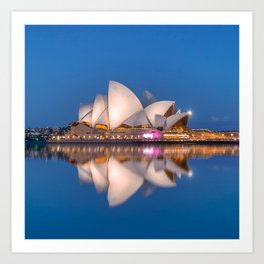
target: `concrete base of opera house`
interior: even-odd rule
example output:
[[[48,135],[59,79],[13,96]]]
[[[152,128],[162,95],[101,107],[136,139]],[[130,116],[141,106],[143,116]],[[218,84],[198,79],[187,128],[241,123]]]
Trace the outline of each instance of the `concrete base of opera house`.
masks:
[[[167,130],[161,131],[157,129],[153,128],[129,129],[124,129],[112,131],[108,130],[94,129],[82,124],[78,124],[77,126],[72,126],[71,129],[62,135],[56,134],[51,137],[47,142],[50,143],[96,143],[112,143],[151,142],[180,142],[180,143],[184,142],[188,143],[189,142],[193,143],[198,142],[198,143],[207,142],[239,142],[239,132],[226,131],[226,132],[213,131],[206,129],[199,129],[179,128],[172,130]]]
[[[56,137],[47,141],[47,143],[193,143],[204,143],[208,144],[213,143],[239,143],[239,137],[238,132],[231,132],[233,133],[228,132],[224,133],[218,132],[213,132],[210,137],[205,135],[194,135],[197,133],[193,133],[190,135],[186,135],[184,138],[176,134],[156,139],[134,138],[116,138],[114,139],[101,137],[97,138],[87,138],[75,136],[74,138],[67,136]]]

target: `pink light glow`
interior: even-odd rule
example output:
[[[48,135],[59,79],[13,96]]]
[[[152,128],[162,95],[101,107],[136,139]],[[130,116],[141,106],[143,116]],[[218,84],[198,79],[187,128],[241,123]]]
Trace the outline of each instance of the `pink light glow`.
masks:
[[[159,131],[157,130],[151,130],[149,131],[145,131],[144,135],[143,133],[143,138],[148,139],[157,139],[161,138],[163,134]]]
[[[143,137],[146,139],[153,139],[153,134],[149,133],[145,133],[144,135],[143,133]]]

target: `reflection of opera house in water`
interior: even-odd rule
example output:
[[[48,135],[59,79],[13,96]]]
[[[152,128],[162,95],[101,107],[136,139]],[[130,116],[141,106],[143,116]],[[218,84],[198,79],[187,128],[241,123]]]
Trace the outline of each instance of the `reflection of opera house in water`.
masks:
[[[80,182],[94,184],[97,192],[107,192],[107,198],[110,206],[116,206],[122,204],[127,200],[141,188],[143,192],[144,196],[148,196],[158,187],[166,188],[167,187],[175,187],[177,180],[183,176],[192,177],[192,172],[188,164],[188,159],[197,158],[206,158],[214,156],[239,156],[239,149],[238,145],[192,145],[158,144],[140,144],[118,145],[111,144],[97,145],[73,145],[69,144],[53,145],[44,146],[37,150],[30,146],[26,148],[26,158],[35,157],[57,159],[65,159],[70,163],[77,167],[78,175]]]

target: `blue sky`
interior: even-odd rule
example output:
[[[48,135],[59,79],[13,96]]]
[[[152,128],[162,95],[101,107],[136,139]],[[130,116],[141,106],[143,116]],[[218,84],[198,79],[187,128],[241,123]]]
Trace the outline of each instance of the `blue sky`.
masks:
[[[239,126],[239,27],[235,25],[201,26],[177,26],[173,25],[163,26],[156,25],[150,26],[109,26],[79,26],[29,25],[25,27],[26,45],[25,51],[26,61],[26,80],[25,84],[26,98],[26,127],[64,126],[78,119],[78,110],[80,103],[91,103],[97,93],[107,94],[108,80],[114,80],[122,83],[130,88],[136,95],[140,97],[144,89],[149,90],[159,100],[174,100],[177,107],[183,111],[192,110],[193,114],[189,123],[190,128],[207,128],[217,130],[238,130]]]

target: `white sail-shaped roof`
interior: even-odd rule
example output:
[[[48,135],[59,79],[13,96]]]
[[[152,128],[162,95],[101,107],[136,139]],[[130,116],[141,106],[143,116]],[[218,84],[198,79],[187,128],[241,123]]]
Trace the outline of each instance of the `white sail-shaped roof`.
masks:
[[[132,115],[137,112],[141,110],[143,110],[142,104],[141,103],[137,97],[130,89],[123,85],[119,83],[114,81],[110,81],[109,83],[108,96],[108,101],[109,121],[110,129],[113,129],[118,127],[119,126]]]
[[[83,117],[82,121],[87,122],[91,124],[92,122],[92,111],[90,112]]]
[[[157,186],[166,187],[172,187],[176,186],[176,184],[175,180],[170,178],[167,174],[165,170],[156,170],[155,167],[155,162],[156,161],[152,160],[149,165],[145,175],[145,179]]]
[[[190,114],[188,113],[180,113],[180,109],[173,115],[173,110],[175,102],[173,101],[159,101],[157,102],[153,95],[148,91],[143,91],[142,104],[134,93],[128,88],[122,84],[114,81],[109,81],[108,96],[99,94],[96,97],[93,104],[89,104],[81,105],[79,109],[79,121],[84,121],[89,123],[92,127],[96,127],[97,124],[106,125],[108,130],[117,128],[123,124],[134,127],[139,126],[149,126],[159,128],[167,129],[180,122],[185,125],[189,118],[185,116]]]
[[[157,115],[156,113],[155,118],[155,127],[160,127],[164,128],[165,124],[167,118],[166,117],[162,115]]]
[[[92,121],[92,125],[94,128],[96,124],[98,119],[103,112],[104,112],[107,107],[107,96],[99,94],[95,98],[93,106]]]
[[[110,206],[115,206],[123,203],[124,202],[136,192],[141,186],[143,184],[144,178],[140,175],[131,170],[124,166],[122,164],[112,157],[109,159],[108,166],[108,177],[109,181],[108,196],[108,201]]]
[[[85,121],[83,120],[93,109],[93,104],[81,104],[79,108],[79,121]]]
[[[136,113],[131,116],[126,120],[122,123],[130,126],[132,126],[149,125],[150,125],[150,124],[144,111],[140,111]]]
[[[155,125],[155,115],[164,115],[172,105],[174,105],[175,102],[173,101],[158,101],[146,107],[144,110],[147,116],[149,121],[150,121],[152,126],[154,127]]]
[[[94,184],[97,191],[100,192],[107,190],[108,186],[107,169],[107,164],[106,162],[102,163],[95,163],[93,160],[90,167]]]
[[[155,98],[149,91],[145,90],[143,92],[141,101],[144,108],[153,103],[157,101]]]
[[[182,113],[178,112],[176,114],[172,115],[167,118],[166,123],[165,129],[169,129],[170,127],[174,125],[178,122],[182,120],[180,119],[186,118],[184,117],[189,116],[189,113],[187,112]]]
[[[100,116],[95,123],[95,125],[98,124],[103,124],[109,126],[108,110],[107,107],[101,114]]]

